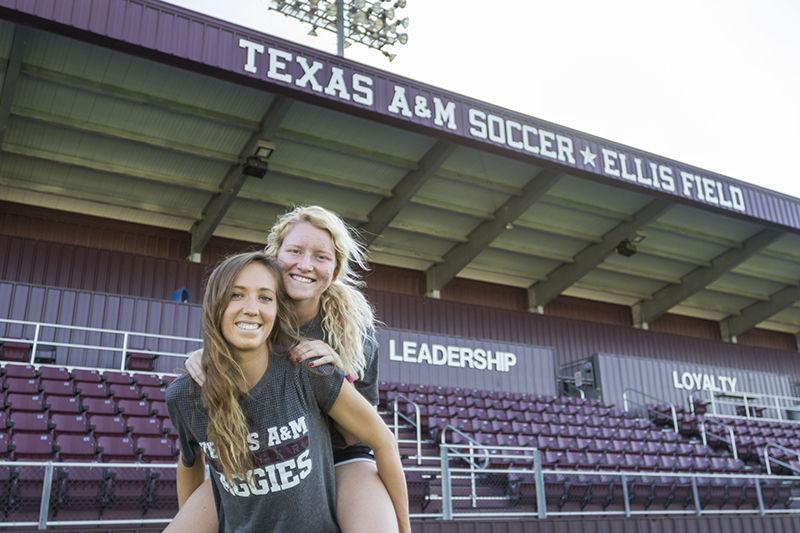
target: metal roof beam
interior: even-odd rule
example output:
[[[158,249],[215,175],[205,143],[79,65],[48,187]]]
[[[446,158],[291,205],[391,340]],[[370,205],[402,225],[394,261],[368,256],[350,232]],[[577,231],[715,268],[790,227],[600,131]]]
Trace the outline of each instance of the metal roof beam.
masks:
[[[585,248],[575,255],[574,262],[557,267],[552,273],[548,275],[546,281],[534,284],[528,290],[529,309],[534,310],[547,304],[576,282],[597,267],[617,246],[621,240],[631,237],[638,230],[660,217],[671,205],[668,201],[659,199],[651,202],[635,213],[629,221],[623,222],[604,234],[601,241]]]
[[[195,222],[191,229],[191,236],[190,259],[194,259],[203,250],[230,206],[236,198],[247,178],[242,172],[242,165],[238,162],[229,168],[219,187],[220,192],[212,196],[204,208],[200,219]],[[257,141],[262,138],[267,139],[273,138],[291,105],[291,100],[281,96],[276,96],[262,118],[259,130],[253,133],[238,155],[240,161],[253,154]]]
[[[721,332],[724,338],[732,340],[783,310],[790,307],[800,300],[800,285],[791,285],[773,294],[768,301],[758,302],[751,305],[743,310],[739,315],[730,317],[724,320],[720,324]]]
[[[177,153],[199,157],[210,160],[231,163],[238,162],[236,155],[207,148],[195,146],[160,137],[156,137],[138,132],[123,129],[93,122],[86,121],[49,112],[15,105],[12,109],[12,114],[30,120],[79,132],[94,134],[107,138],[132,142],[146,146]]]
[[[34,78],[104,96],[109,96],[135,103],[159,107],[165,110],[195,118],[207,119],[224,125],[254,131],[259,128],[259,124],[252,120],[165,98],[149,93],[136,91],[108,83],[104,83],[70,74],[31,65],[25,65],[21,72],[25,75]]]
[[[739,247],[730,249],[713,259],[710,266],[697,268],[682,277],[680,283],[669,285],[657,291],[651,298],[638,303],[633,308],[634,323],[639,325],[651,322],[673,307],[707,286],[740,264],[758,253],[781,237],[782,233],[776,230],[766,229],[749,238]]]
[[[6,143],[1,147],[3,152],[45,161],[49,161],[82,169],[131,178],[193,190],[200,190],[208,192],[218,192],[218,187],[202,183],[190,178],[162,173],[152,169],[133,168],[126,165],[103,161],[99,161],[81,156],[15,144]]]
[[[439,170],[455,149],[455,144],[439,139],[425,154],[420,160],[417,168],[408,172],[393,188],[391,197],[386,198],[378,203],[368,215],[368,222],[359,228],[364,245],[369,246],[389,225],[392,221],[427,181],[431,177]]]
[[[11,113],[11,109],[17,87],[22,65],[22,56],[31,39],[31,33],[29,29],[21,26],[14,26],[12,30],[13,34],[9,56],[4,72],[2,88],[0,88],[0,145],[2,145]]]
[[[447,253],[442,264],[432,266],[426,272],[426,293],[434,296],[464,268],[506,230],[506,225],[515,221],[549,190],[561,178],[561,173],[548,169],[540,172],[525,185],[522,195],[509,198],[493,215],[491,219],[481,223],[469,234],[467,242],[456,246]]]

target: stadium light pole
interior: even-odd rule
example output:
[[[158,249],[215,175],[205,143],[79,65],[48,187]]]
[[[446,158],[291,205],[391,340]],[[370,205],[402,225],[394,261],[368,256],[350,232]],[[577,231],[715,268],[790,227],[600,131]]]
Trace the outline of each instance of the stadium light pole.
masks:
[[[274,0],[270,8],[284,15],[312,25],[309,35],[316,36],[316,29],[323,29],[337,34],[337,55],[344,57],[344,49],[352,43],[359,43],[378,50],[391,61],[395,58],[396,54],[386,49],[393,45],[405,45],[408,40],[408,35],[400,30],[408,27],[409,21],[408,17],[396,18],[397,10],[406,7],[407,0]]]

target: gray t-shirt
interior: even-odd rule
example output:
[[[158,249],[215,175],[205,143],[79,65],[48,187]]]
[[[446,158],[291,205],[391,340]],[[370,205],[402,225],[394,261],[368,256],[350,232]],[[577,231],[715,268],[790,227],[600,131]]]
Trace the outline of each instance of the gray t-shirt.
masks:
[[[354,381],[353,384],[362,396],[372,405],[378,405],[379,400],[378,377],[378,345],[376,341],[368,338],[364,343],[363,347],[366,364],[363,377]],[[328,341],[326,333],[322,326],[322,316],[318,314],[313,321],[307,324],[300,329],[301,336],[311,339]],[[333,447],[338,450],[348,448],[345,439],[335,428],[331,423],[331,434]]]
[[[344,379],[343,373],[329,365],[312,370],[303,365],[293,365],[284,354],[272,353],[264,377],[242,398],[241,403],[251,431],[247,440],[253,455],[255,468],[240,479],[235,477],[233,485],[227,482],[215,460],[216,454],[207,434],[208,418],[202,403],[199,387],[186,375],[176,379],[167,389],[165,400],[180,440],[181,460],[185,466],[193,466],[198,450],[202,450],[210,467],[218,504],[220,532],[302,532],[339,533],[335,512],[335,488],[332,452],[327,413],[337,398]]]

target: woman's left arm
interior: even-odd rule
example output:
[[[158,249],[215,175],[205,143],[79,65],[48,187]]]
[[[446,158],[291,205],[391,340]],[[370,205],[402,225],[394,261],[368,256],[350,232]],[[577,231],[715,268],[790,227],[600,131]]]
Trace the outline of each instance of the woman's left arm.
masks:
[[[407,488],[396,439],[372,406],[346,381],[328,414],[347,431],[369,446],[374,452],[379,475],[389,494],[396,514],[400,533],[410,533],[410,527]]]

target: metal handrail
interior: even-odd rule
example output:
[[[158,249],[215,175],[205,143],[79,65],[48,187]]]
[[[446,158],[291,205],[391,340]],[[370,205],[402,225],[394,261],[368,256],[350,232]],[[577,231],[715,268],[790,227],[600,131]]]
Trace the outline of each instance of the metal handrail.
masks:
[[[800,451],[793,449],[791,449],[776,443],[769,442],[764,446],[763,453],[765,465],[768,474],[772,475],[771,461],[797,474],[800,474],[800,469],[776,458],[770,457],[769,453],[769,449],[772,448],[778,449],[788,453],[796,455],[800,462]]]
[[[394,411],[393,416],[395,438],[399,441],[399,417],[401,416],[407,421],[415,426],[416,432],[416,445],[417,449],[416,460],[418,465],[420,465],[422,461],[421,454],[421,418],[419,405],[403,394],[398,393],[393,400],[393,407]],[[404,413],[400,413],[398,407],[399,407],[398,402],[402,399],[414,407],[415,413],[415,421],[412,422]]]
[[[756,417],[752,416],[754,409],[774,410],[777,418],[763,417],[757,417],[762,419],[788,421],[783,415],[783,411],[800,413],[800,397],[745,391],[730,392],[714,391],[696,391],[698,397],[708,396],[712,416],[749,419]],[[722,406],[727,405],[738,407],[744,407],[745,415],[727,415],[718,411],[718,405]],[[694,392],[689,398],[693,398]],[[792,405],[786,405],[789,401]]]
[[[81,326],[68,325],[0,318],[0,324],[5,324],[26,327],[34,327],[34,335],[32,339],[25,337],[0,337],[0,342],[11,342],[31,344],[29,364],[36,364],[37,351],[42,346],[94,350],[109,352],[117,352],[122,354],[119,370],[125,371],[127,366],[128,354],[133,353],[149,355],[186,358],[188,354],[142,349],[133,349],[129,347],[131,337],[136,338],[150,339],[185,342],[202,343],[202,339],[196,338],[138,332]],[[51,340],[41,340],[42,328],[48,328],[97,334],[122,336],[122,347],[99,344],[70,343]]]
[[[633,403],[638,406],[644,408],[646,412],[656,414],[657,416],[664,417],[664,414],[651,408],[645,404],[633,400],[629,398],[629,393],[636,393],[646,398],[658,401],[660,403],[666,403],[670,406],[671,417],[673,424],[674,433],[679,433],[679,428],[677,418],[677,413],[674,404],[670,402],[666,402],[662,399],[632,388],[626,388],[623,392],[623,407],[625,412],[629,412],[629,403]]]
[[[719,423],[728,433],[729,440],[720,435],[706,431],[706,421],[701,419],[700,426],[701,435],[703,444],[707,446],[708,444],[708,437],[711,437],[716,440],[727,444],[731,447],[732,454],[735,459],[739,459],[738,450],[736,442],[734,428],[730,425]]]
[[[458,446],[450,445],[442,445],[443,467],[442,478],[449,481],[451,473],[486,473],[534,475],[537,495],[537,512],[515,513],[503,512],[503,516],[537,516],[542,519],[551,516],[576,516],[613,515],[629,517],[636,515],[659,514],[721,514],[734,511],[718,509],[703,509],[698,487],[698,480],[711,478],[720,479],[739,479],[752,481],[755,489],[755,496],[758,504],[756,509],[736,511],[743,513],[757,513],[762,515],[770,513],[800,513],[800,509],[787,508],[773,509],[766,509],[761,487],[763,481],[799,483],[800,479],[796,476],[764,474],[752,474],[678,471],[602,470],[586,470],[551,468],[542,468],[540,452],[533,448],[519,448],[524,450],[533,452],[533,456],[523,455],[513,457],[532,461],[534,465],[533,470],[519,467],[486,468],[478,469],[474,466],[468,468],[450,467],[446,461],[449,450]],[[606,511],[547,512],[543,484],[545,475],[620,477],[625,501],[624,510]],[[631,510],[627,486],[629,478],[687,478],[691,484],[694,509],[677,511],[655,510]],[[447,518],[489,516],[493,513],[453,513],[451,501],[443,501],[442,516]],[[487,450],[513,449],[512,447],[486,446]]]
[[[0,522],[0,529],[7,527],[19,528],[24,527],[35,527],[40,530],[47,529],[47,525],[54,526],[111,525],[136,524],[146,523],[155,524],[161,524],[169,522],[172,518],[154,519],[106,520],[88,520],[60,521],[48,520],[50,505],[50,496],[53,484],[53,477],[55,468],[65,468],[114,469],[175,469],[177,464],[171,463],[111,463],[89,462],[61,462],[47,461],[43,462],[29,461],[0,461],[0,467],[18,468],[23,467],[37,467],[45,469],[42,487],[42,494],[40,502],[38,521],[18,522],[6,521]]]
[[[468,457],[465,461],[469,464],[477,465],[474,460],[475,456],[473,452],[475,449],[482,450],[485,456],[485,460],[483,468],[487,467],[491,459],[487,446],[480,443],[459,429],[452,425],[448,424],[442,429],[440,448],[444,447],[450,449],[458,449],[469,448],[469,454],[467,455],[459,452],[457,456],[463,459],[463,458]],[[447,443],[446,438],[446,434],[448,429],[460,435],[466,439],[469,445],[470,446],[466,446],[453,443]]]

